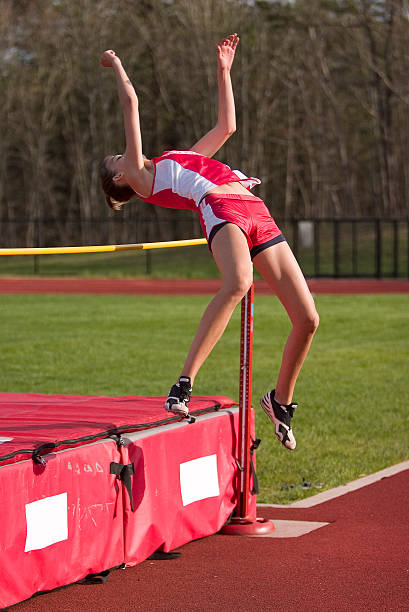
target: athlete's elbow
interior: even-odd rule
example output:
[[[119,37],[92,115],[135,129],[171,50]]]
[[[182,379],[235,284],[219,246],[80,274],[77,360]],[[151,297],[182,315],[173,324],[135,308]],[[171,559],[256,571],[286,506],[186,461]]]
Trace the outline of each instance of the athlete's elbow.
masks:
[[[233,124],[228,126],[227,126],[225,130],[225,134],[227,138],[228,138],[233,135],[236,131],[236,129],[237,129],[235,124]]]
[[[125,92],[121,97],[121,101],[120,99],[121,105],[123,110],[131,110],[135,108],[137,109],[138,107],[138,99],[135,93],[133,92]]]
[[[226,136],[231,136],[236,130],[236,123],[233,119],[233,121],[227,121],[224,126],[224,130],[226,134]]]
[[[225,139],[229,138],[236,130],[236,125],[235,121],[219,121],[216,126],[216,129],[220,135],[221,136]]]

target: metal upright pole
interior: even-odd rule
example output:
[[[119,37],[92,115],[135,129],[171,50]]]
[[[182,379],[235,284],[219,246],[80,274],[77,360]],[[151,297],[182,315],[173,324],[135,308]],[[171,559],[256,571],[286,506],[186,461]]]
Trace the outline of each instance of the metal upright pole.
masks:
[[[240,482],[238,500],[238,505],[236,511],[239,517],[248,517],[248,496],[250,485],[250,452],[251,412],[252,378],[253,323],[254,317],[254,285],[253,285],[241,301],[241,331],[240,354],[240,380],[239,403],[240,410],[239,415],[239,461],[242,468],[240,475]]]
[[[272,532],[275,528],[271,521],[254,516],[250,516],[249,506],[251,465],[250,454],[252,374],[253,332],[254,308],[254,285],[252,285],[248,292],[243,298],[241,304],[241,331],[240,354],[240,377],[238,450],[237,503],[231,522],[223,527],[222,533],[229,535],[258,535]]]

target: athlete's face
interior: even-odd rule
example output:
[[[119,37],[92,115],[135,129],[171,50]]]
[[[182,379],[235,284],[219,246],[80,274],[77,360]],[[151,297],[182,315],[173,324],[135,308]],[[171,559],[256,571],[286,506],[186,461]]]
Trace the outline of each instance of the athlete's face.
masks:
[[[123,155],[113,155],[106,160],[106,164],[105,164],[108,170],[112,172],[116,175],[122,172],[123,172],[124,166],[124,159]]]

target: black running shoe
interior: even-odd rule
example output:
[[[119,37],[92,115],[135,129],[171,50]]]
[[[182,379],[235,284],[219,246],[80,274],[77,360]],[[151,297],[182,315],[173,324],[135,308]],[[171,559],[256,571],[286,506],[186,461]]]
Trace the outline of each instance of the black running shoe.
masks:
[[[281,405],[276,401],[274,395],[276,390],[272,390],[263,397],[260,402],[263,409],[269,418],[273,421],[275,428],[275,433],[278,440],[287,448],[291,450],[294,450],[296,446],[296,441],[293,434],[291,426],[291,422],[297,403],[291,403],[287,405]]]
[[[164,406],[167,411],[179,416],[185,417],[189,414],[188,405],[192,390],[191,383],[191,379],[188,377],[180,377],[178,382],[172,386]]]

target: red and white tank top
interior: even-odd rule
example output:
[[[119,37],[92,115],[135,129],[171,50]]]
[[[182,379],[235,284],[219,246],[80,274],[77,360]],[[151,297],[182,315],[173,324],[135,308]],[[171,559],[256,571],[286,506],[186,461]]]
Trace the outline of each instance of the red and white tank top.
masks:
[[[146,197],[138,196],[150,203],[163,207],[196,210],[201,199],[207,192],[218,186],[233,182],[239,182],[244,186],[249,189],[260,183],[259,179],[252,177],[248,177],[238,170],[233,171],[226,165],[212,158],[204,156],[192,151],[179,151],[173,150],[163,152],[160,156],[152,159],[154,166],[154,176],[151,194]]]

